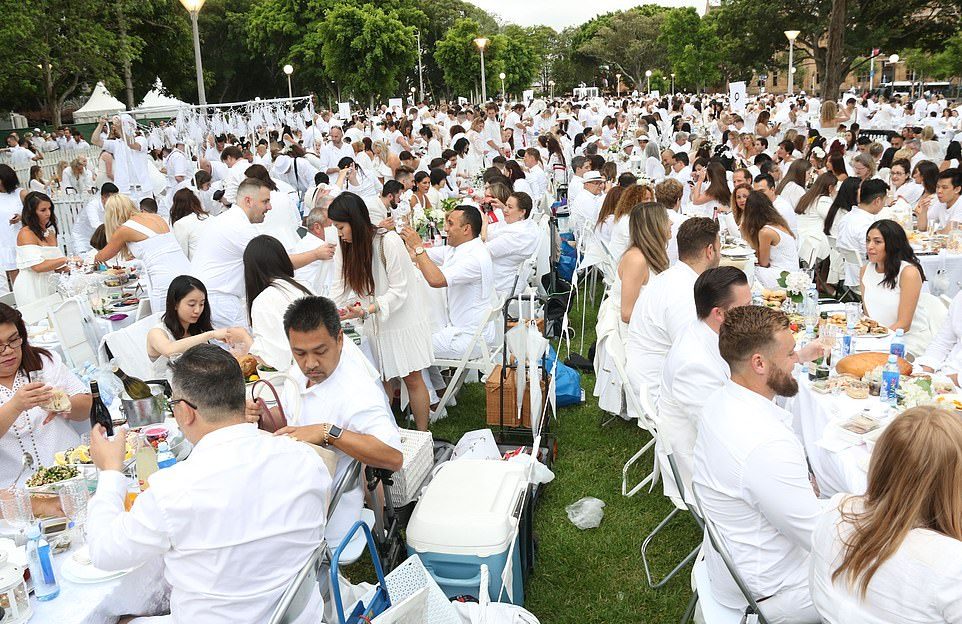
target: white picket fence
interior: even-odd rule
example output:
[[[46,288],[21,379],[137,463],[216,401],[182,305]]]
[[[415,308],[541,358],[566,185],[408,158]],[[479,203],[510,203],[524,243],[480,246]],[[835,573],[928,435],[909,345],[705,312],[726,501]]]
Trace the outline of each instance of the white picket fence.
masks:
[[[54,212],[57,218],[58,230],[58,239],[59,245],[66,255],[73,255],[75,252],[73,248],[73,225],[86,204],[94,196],[90,194],[72,194],[68,195],[62,194],[56,194],[51,198],[54,204]]]
[[[44,153],[43,161],[36,161],[26,164],[20,164],[13,167],[18,177],[21,187],[26,188],[29,183],[29,173],[32,166],[36,164],[40,165],[43,171],[43,179],[50,181],[57,172],[57,167],[60,162],[69,164],[72,160],[81,156],[86,156],[88,160],[88,167],[94,168],[102,151],[100,147],[92,146],[84,149],[58,150]],[[7,156],[3,155],[0,159],[0,163],[10,164]]]

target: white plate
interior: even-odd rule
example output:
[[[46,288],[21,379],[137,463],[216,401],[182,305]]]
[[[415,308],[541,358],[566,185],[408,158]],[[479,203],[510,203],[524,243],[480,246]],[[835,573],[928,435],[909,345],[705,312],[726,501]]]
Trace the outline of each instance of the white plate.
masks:
[[[742,258],[750,256],[753,252],[751,248],[737,247],[739,248],[728,249],[724,249],[721,251],[721,255],[731,257],[738,257]]]
[[[60,572],[64,578],[74,583],[87,584],[105,582],[118,578],[127,574],[135,568],[116,571],[103,571],[88,563],[81,562],[89,559],[89,548],[85,545],[79,549],[66,553]]]

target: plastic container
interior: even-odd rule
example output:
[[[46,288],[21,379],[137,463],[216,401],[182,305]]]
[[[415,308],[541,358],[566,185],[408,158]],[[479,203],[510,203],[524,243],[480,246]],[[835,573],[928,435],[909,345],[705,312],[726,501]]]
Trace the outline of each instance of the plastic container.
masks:
[[[890,351],[891,354],[904,359],[905,355],[904,330],[900,328],[896,330],[895,335],[891,342]]]
[[[523,494],[526,490],[525,467],[522,463],[496,460],[459,460],[443,463],[416,506],[407,529],[408,554],[417,555],[448,598],[463,595],[478,596],[481,579],[481,564],[486,564],[490,571],[488,593],[502,601],[523,605],[524,598],[520,543],[518,538]],[[511,564],[510,591],[501,592],[501,576],[510,558]]]
[[[59,585],[54,575],[51,550],[49,545],[40,532],[39,524],[32,524],[27,529],[26,533],[27,539],[26,554],[33,584],[35,597],[40,601],[47,601],[52,600],[58,596],[60,592]]]

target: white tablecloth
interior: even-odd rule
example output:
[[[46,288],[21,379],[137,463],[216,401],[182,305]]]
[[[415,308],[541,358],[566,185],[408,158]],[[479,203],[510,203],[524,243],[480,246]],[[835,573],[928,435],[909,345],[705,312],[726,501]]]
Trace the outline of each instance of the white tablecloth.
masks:
[[[926,280],[933,294],[954,297],[962,288],[962,254],[949,253],[944,250],[936,255],[922,255],[918,256],[921,265],[925,274]]]
[[[31,597],[34,613],[30,624],[106,624],[116,622],[121,615],[158,615],[169,612],[169,587],[163,579],[163,559],[158,557],[120,578],[100,583],[88,584],[78,584],[64,579],[59,570],[63,563],[75,550],[53,557],[54,568],[61,590],[58,597],[48,602],[41,602]]]

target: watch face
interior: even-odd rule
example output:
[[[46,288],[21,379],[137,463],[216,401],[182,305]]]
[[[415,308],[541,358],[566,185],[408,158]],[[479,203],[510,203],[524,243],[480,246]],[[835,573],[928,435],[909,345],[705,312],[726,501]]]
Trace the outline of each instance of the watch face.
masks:
[[[342,433],[342,429],[335,425],[331,425],[329,432],[329,437],[336,439],[340,437]]]

